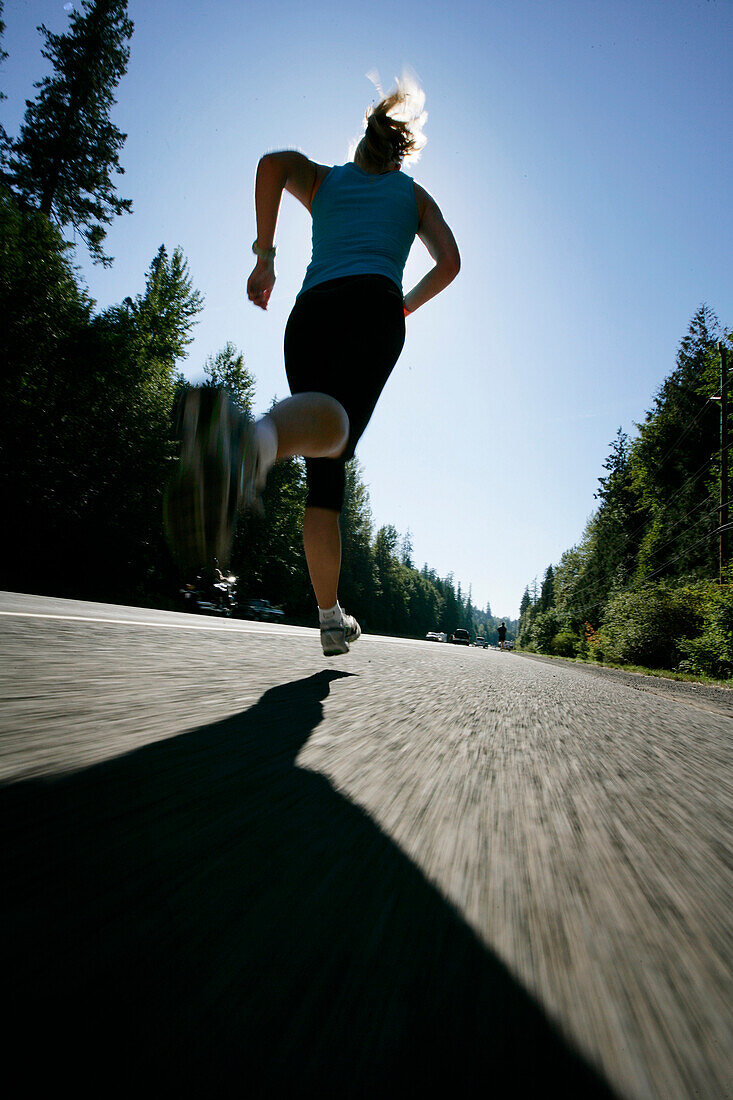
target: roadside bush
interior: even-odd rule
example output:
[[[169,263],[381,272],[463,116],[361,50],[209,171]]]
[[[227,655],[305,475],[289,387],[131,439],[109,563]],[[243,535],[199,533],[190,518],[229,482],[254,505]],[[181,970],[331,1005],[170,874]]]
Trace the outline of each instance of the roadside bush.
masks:
[[[643,665],[648,667],[674,669],[684,655],[687,640],[698,635],[703,625],[706,582],[677,583],[669,582],[657,582],[619,593],[610,600],[604,613],[602,650],[605,658],[613,662]]]
[[[547,611],[537,613],[532,624],[530,635],[530,641],[538,653],[550,653],[553,639],[559,631],[560,625],[557,613],[553,608]]]
[[[584,648],[587,655],[591,660],[602,661],[604,656],[605,644],[605,638],[602,630],[595,628],[590,623],[586,623],[584,635]]]
[[[577,655],[579,640],[572,630],[565,628],[557,633],[553,638],[550,644],[550,651],[557,656],[571,658]]]
[[[725,679],[733,677],[733,583],[720,586],[711,581],[706,587],[702,603],[703,621],[702,632],[696,637],[685,640],[679,645],[684,657],[679,666],[680,670]]]

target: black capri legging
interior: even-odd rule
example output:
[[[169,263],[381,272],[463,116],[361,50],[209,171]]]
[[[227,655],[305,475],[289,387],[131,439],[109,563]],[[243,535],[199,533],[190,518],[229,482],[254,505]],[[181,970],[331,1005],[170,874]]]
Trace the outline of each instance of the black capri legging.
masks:
[[[345,484],[344,463],[353,456],[356,446],[370,419],[383,388],[401,352],[405,337],[403,298],[400,290],[392,280],[382,275],[355,275],[327,281],[304,292],[297,299],[287,323],[284,339],[285,366],[291,393],[316,392],[328,394],[341,403],[348,415],[350,427],[346,451],[338,458],[306,458],[307,505],[341,511]]]

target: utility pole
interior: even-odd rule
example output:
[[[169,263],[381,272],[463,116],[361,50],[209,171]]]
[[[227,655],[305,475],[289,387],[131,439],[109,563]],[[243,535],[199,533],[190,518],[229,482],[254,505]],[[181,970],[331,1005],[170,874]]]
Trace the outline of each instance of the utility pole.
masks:
[[[720,355],[720,515],[719,526],[720,530],[719,567],[719,583],[723,583],[725,571],[728,562],[729,538],[728,477],[728,425],[727,402],[727,349],[722,341],[718,344]]]

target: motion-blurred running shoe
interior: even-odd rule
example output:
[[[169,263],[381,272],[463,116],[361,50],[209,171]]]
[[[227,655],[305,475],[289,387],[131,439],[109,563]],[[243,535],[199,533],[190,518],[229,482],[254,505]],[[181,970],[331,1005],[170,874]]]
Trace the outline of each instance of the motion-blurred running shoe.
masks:
[[[166,490],[164,501],[164,522],[166,535],[174,557],[184,571],[212,564],[214,557],[223,562],[228,562],[240,502],[256,508],[263,481],[259,472],[258,449],[255,443],[253,426],[235,406],[225,389],[212,387],[191,387],[185,394],[180,414],[181,442],[180,457]]]
[[[359,624],[353,616],[344,613],[340,621],[321,625],[321,640],[324,656],[333,656],[349,652],[350,643],[354,642],[360,637],[361,631]]]

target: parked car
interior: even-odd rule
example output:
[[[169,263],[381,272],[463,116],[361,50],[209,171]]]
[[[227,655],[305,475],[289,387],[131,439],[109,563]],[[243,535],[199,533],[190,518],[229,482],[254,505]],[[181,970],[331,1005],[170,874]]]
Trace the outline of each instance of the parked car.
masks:
[[[280,609],[272,606],[268,600],[262,599],[253,599],[244,602],[242,609],[242,613],[245,618],[254,619],[258,621],[276,621],[284,617],[284,612]]]
[[[486,648],[487,644],[486,640],[482,637],[477,637],[474,642],[473,645],[480,648]]]
[[[452,639],[454,644],[470,646],[470,637],[468,631],[462,628],[457,628],[454,632]]]

